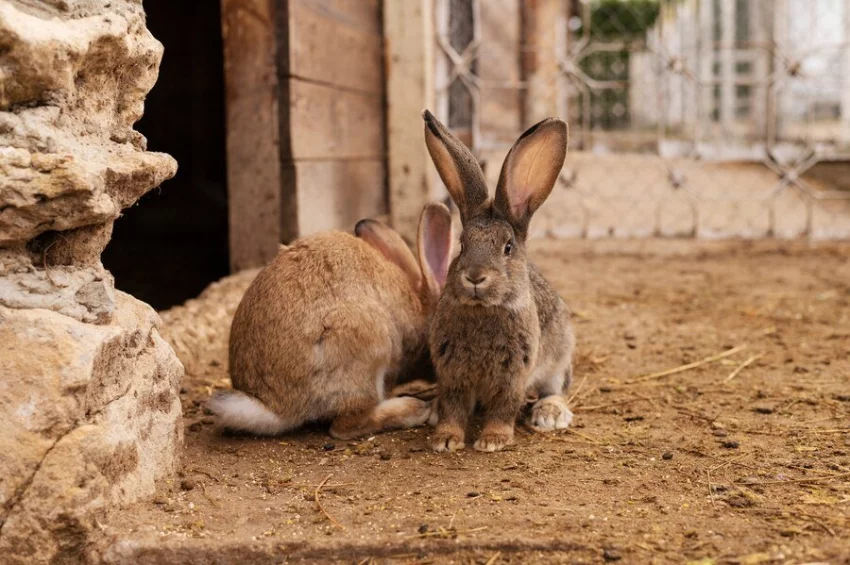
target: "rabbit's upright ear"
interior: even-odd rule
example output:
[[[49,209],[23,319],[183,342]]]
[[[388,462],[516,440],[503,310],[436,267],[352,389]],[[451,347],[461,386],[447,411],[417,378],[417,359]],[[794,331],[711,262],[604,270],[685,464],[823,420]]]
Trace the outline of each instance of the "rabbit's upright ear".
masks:
[[[355,229],[355,235],[380,252],[385,258],[399,266],[404,272],[414,290],[419,291],[422,283],[422,273],[413,254],[401,236],[392,228],[378,221],[370,219],[364,219],[357,223]]]
[[[464,224],[488,201],[488,190],[483,172],[478,162],[467,147],[450,133],[427,109],[423,111],[425,139],[429,153],[442,180],[459,210]]]
[[[447,207],[441,203],[432,203],[425,207],[421,215],[418,232],[418,255],[424,283],[432,297],[438,297],[445,284],[452,253],[453,234],[451,213]]]
[[[566,123],[556,118],[549,118],[533,126],[521,135],[508,154],[503,165],[497,187],[494,206],[513,226],[519,236],[525,238],[531,217],[550,194],[564,164],[568,141],[568,128]]]

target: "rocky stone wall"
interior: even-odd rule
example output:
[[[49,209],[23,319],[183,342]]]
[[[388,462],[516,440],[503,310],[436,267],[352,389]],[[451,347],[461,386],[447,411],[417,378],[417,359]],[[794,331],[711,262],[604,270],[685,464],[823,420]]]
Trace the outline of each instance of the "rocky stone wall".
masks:
[[[121,210],[176,173],[176,162],[168,155],[147,151],[145,138],[132,127],[143,114],[144,98],[156,81],[163,48],[147,31],[141,0],[0,0],[0,420],[0,556],[13,562],[82,561],[88,532],[94,527],[99,510],[153,493],[155,481],[174,472],[182,439],[178,391],[183,369],[170,346],[158,334],[159,317],[150,307],[118,291],[99,259]]]

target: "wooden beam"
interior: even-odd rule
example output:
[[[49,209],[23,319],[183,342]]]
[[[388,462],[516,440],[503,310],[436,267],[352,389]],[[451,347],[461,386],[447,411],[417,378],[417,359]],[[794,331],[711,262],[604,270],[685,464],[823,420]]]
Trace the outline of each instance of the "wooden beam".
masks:
[[[228,178],[230,265],[233,272],[265,264],[277,253],[281,236],[281,214],[295,209],[289,199],[294,195],[283,195],[281,180],[281,135],[280,104],[289,97],[285,88],[281,88],[277,64],[280,50],[286,50],[286,34],[281,35],[281,21],[285,24],[287,3],[273,0],[222,0],[222,27],[224,50]]]
[[[385,59],[387,87],[387,135],[389,199],[391,223],[409,243],[414,241],[419,216],[423,206],[431,199],[435,174],[424,143],[421,111],[434,106],[434,58],[433,7],[432,0],[384,0],[383,7],[386,54]]]
[[[295,161],[283,166],[284,183],[294,184],[296,178],[300,187],[297,202],[298,230],[300,236],[331,229],[352,230],[358,221],[364,218],[378,218],[386,208],[385,194],[382,189],[385,185],[385,168],[383,159],[366,159],[362,160],[339,160]]]
[[[295,78],[289,78],[290,97],[288,110],[291,129],[291,159],[296,161],[308,159],[362,159],[366,158],[383,159],[385,154],[383,118],[383,98],[379,95],[343,90],[330,85],[310,82]],[[355,187],[365,190],[383,189],[379,187]]]
[[[381,12],[376,0],[298,0],[289,2],[290,27],[293,31],[290,52],[286,74],[302,79],[362,92],[367,92],[383,98],[383,86]]]

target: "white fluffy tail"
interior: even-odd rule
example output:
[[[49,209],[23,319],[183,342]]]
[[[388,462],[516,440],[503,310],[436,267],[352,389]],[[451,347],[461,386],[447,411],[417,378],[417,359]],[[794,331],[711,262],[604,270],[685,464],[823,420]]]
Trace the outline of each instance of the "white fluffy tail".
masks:
[[[264,404],[254,397],[238,391],[219,391],[207,402],[206,407],[216,415],[218,424],[224,428],[237,431],[247,432],[258,435],[276,435],[284,432],[294,427],[288,422],[268,409]]]

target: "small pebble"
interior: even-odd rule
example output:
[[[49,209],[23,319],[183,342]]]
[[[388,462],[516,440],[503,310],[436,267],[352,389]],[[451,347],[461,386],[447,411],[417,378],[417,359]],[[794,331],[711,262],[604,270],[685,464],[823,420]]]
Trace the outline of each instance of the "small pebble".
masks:
[[[612,387],[608,386],[600,386],[599,389],[600,392],[605,393],[609,393],[613,391],[614,390]]]
[[[164,505],[167,503],[167,499],[163,495],[159,494],[161,495],[157,495],[153,498],[152,502],[157,505]]]
[[[712,432],[714,436],[719,437],[726,437],[728,434],[727,430],[717,429]]]
[[[668,451],[663,454],[662,457],[663,460],[672,460],[674,455],[673,452]]]
[[[850,402],[850,394],[839,394],[835,396],[836,400],[843,402]]]
[[[466,496],[470,498],[474,498],[482,496],[481,495],[479,492],[475,491],[469,491]]]
[[[188,491],[192,490],[197,486],[197,482],[189,477],[185,479],[181,480],[180,486],[182,490]]]
[[[424,534],[428,532],[429,531],[429,527],[427,524],[423,524],[419,526],[418,531],[419,534]]]
[[[727,440],[722,443],[722,447],[729,449],[735,449],[739,447],[739,442],[734,440]]]
[[[392,457],[392,453],[388,451],[381,451],[379,455],[381,460],[382,460],[386,461],[391,459]]]
[[[188,389],[184,387],[181,387],[179,391],[180,394],[186,394],[188,391]]]
[[[636,349],[638,345],[632,342],[628,342],[627,345],[628,348],[631,349]]]
[[[759,414],[771,414],[775,411],[772,407],[764,406],[758,406],[753,408],[753,411]]]
[[[323,445],[322,448],[325,451],[333,451],[335,448],[335,444],[333,443],[327,443]]]
[[[605,549],[603,552],[603,559],[608,562],[619,561],[622,557],[618,552],[612,549]]]

